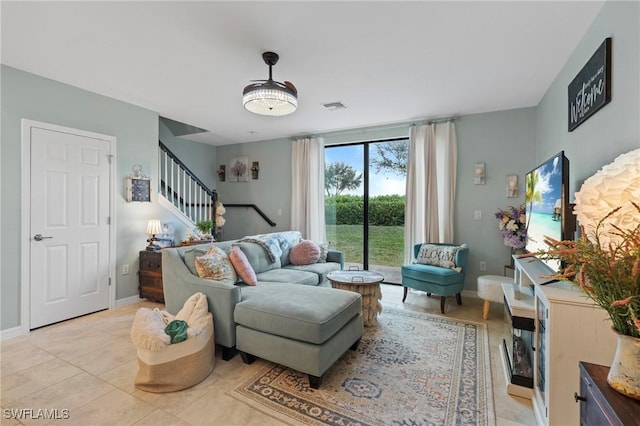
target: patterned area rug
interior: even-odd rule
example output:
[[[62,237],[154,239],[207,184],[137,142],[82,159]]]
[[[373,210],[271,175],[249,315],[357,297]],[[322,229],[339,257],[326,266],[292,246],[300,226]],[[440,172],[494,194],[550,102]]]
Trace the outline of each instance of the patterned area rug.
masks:
[[[487,330],[485,324],[468,322],[437,316],[388,308],[378,318],[378,327],[365,328],[365,333],[356,351],[348,350],[325,374],[319,390],[309,389],[306,375],[271,362],[265,369],[230,392],[232,396],[274,417],[291,424],[334,425],[495,425]]]

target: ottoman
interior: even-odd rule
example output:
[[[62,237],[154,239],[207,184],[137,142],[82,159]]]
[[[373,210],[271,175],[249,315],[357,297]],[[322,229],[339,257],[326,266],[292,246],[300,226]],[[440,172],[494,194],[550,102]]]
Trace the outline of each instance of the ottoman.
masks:
[[[257,357],[280,364],[293,369],[308,374],[310,387],[317,389],[321,383],[323,374],[349,348],[355,349],[364,331],[363,317],[360,313],[361,305],[361,296],[354,292],[322,287],[314,287],[281,283],[267,283],[259,282],[257,286],[242,288],[242,301],[235,306],[234,317],[236,325],[236,345],[245,363],[251,363]]]
[[[482,319],[487,320],[491,302],[502,303],[504,302],[504,296],[502,288],[502,283],[513,283],[513,278],[494,275],[486,275],[477,277],[477,291],[478,297],[484,300]]]

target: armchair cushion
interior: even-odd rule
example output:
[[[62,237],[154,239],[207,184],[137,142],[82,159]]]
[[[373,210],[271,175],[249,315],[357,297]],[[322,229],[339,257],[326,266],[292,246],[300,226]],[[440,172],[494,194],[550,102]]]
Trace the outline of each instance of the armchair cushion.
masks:
[[[419,264],[429,265],[452,269],[460,271],[460,265],[456,265],[456,255],[459,249],[467,246],[463,244],[460,246],[425,243],[421,245],[419,252],[416,257],[416,263]]]
[[[461,274],[452,269],[429,265],[417,264],[411,264],[409,265],[405,265],[401,268],[403,277],[419,281],[430,282],[437,283],[441,285],[446,285],[460,283]]]

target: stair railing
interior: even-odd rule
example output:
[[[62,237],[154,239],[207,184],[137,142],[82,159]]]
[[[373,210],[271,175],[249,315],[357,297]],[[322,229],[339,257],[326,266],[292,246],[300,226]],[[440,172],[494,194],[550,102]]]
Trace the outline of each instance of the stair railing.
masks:
[[[210,220],[214,221],[215,213],[215,203],[217,199],[217,195],[216,191],[210,189],[181,161],[159,140],[159,156],[160,194],[170,201],[174,206],[194,223],[206,220]]]

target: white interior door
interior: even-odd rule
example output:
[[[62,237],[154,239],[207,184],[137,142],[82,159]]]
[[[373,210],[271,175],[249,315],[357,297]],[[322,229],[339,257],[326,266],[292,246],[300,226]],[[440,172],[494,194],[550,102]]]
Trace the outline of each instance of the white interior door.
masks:
[[[30,329],[104,309],[109,308],[110,233],[109,229],[110,195],[110,141],[61,130],[30,127],[30,263],[29,267]]]

